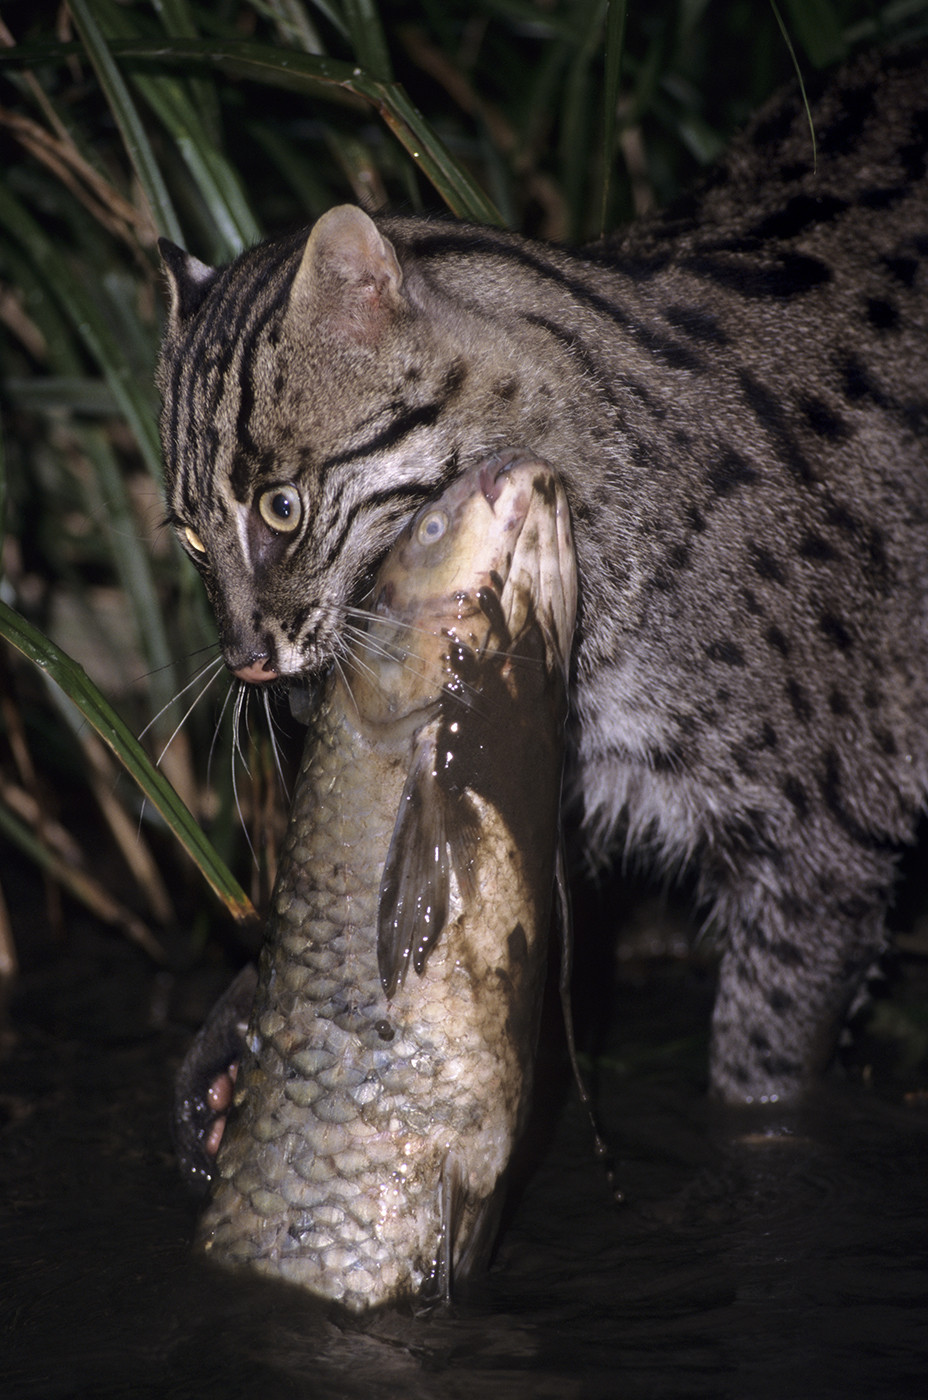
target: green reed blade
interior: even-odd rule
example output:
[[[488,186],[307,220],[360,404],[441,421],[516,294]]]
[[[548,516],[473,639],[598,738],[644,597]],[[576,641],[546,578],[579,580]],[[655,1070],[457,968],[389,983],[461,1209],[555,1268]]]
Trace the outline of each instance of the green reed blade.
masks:
[[[193,103],[177,80],[169,77],[148,78],[135,74],[134,82],[140,94],[171,135],[201,197],[211,215],[215,240],[214,257],[225,262],[261,239],[262,231],[248,203],[239,176],[220,150],[206,137]]]
[[[149,688],[155,710],[160,710],[172,701],[177,690],[176,667],[177,646],[171,644],[154,577],[152,557],[141,539],[124,478],[109,439],[104,431],[88,425],[75,425],[76,437],[92,469],[92,474],[84,486],[85,498],[99,521],[120,584],[130,605],[137,645],[150,671]],[[166,719],[158,728],[160,733],[167,723]]]
[[[137,740],[89,678],[83,668],[0,599],[0,635],[35,664],[61,688],[138,784],[145,797],[159,813],[227,909],[238,919],[254,918],[256,910],[164,775],[155,767]]]
[[[168,50],[149,44],[113,44],[113,52],[123,58],[157,58],[189,64],[213,63],[228,75],[308,94],[333,88],[353,94],[373,106],[454,214],[480,222],[501,225],[500,213],[463,167],[457,162],[399,84],[377,82],[356,66],[324,57],[287,52],[248,41],[217,42],[206,40],[174,42]]]
[[[210,76],[200,76],[190,80],[189,93],[199,114],[204,134],[216,144],[220,144],[221,122],[220,101],[214,84]],[[158,17],[166,33],[171,36],[187,38],[199,38],[200,31],[187,0],[152,0],[152,8]],[[119,6],[119,11],[126,16],[125,7]]]
[[[17,241],[28,255],[103,373],[120,409],[133,431],[145,463],[154,477],[160,481],[160,448],[153,399],[146,386],[142,389],[118,341],[112,333],[95,300],[81,280],[77,278],[61,247],[45,232],[7,187],[0,184],[0,223]]]
[[[371,0],[342,0],[342,10],[350,36],[353,49],[360,65],[371,78],[386,83],[393,82],[393,70],[385,35],[376,6]]]
[[[606,7],[605,0],[585,0],[584,6],[578,8],[578,26],[581,36],[569,46],[572,51],[563,92],[560,145],[561,182],[569,215],[571,239],[580,236],[587,204],[587,183],[590,171],[589,153],[595,127],[594,96],[595,84],[592,78],[591,69],[601,50],[602,28]]]
[[[603,101],[603,164],[600,221],[600,234],[605,235],[608,225],[608,205],[614,163],[616,120],[626,15],[626,0],[609,0],[606,21],[605,52],[605,71]]]
[[[214,238],[213,256],[219,261],[227,261],[262,238],[262,230],[250,207],[239,174],[226,157],[205,124],[201,112],[183,81],[172,73],[151,74],[139,71],[132,74],[133,86],[171,136],[201,198],[209,212]],[[115,40],[129,41],[144,37],[125,8],[100,0],[94,0],[97,16],[108,46]],[[184,27],[192,29],[192,21]]]
[[[121,133],[127,152],[151,206],[153,216],[161,232],[175,242],[182,242],[181,227],[144,128],[124,80],[111,54],[88,0],[74,0],[69,6],[85,48]]]
[[[318,31],[301,0],[265,0],[255,7],[273,17],[277,34],[289,44],[308,53],[319,54],[326,52]],[[313,8],[319,11],[343,37],[348,37],[343,18],[331,5],[319,0],[313,0]]]
[[[454,214],[487,224],[502,225],[502,217],[490,199],[450,152],[398,83],[380,83],[352,64],[248,41],[172,39],[168,41],[114,40],[107,51],[117,59],[194,68],[213,65],[229,76],[316,97],[334,89],[353,95],[372,106]],[[82,50],[77,45],[38,43],[0,51],[0,68],[12,65],[14,55],[18,66],[63,62]],[[167,236],[177,241],[179,237],[165,228]]]

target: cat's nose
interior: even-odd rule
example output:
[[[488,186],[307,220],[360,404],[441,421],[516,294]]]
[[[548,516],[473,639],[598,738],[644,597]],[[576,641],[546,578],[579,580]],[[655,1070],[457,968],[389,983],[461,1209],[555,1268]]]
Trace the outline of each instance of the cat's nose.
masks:
[[[269,658],[265,656],[257,658],[247,664],[233,669],[233,674],[240,680],[254,684],[261,684],[278,679],[279,672],[270,664]]]

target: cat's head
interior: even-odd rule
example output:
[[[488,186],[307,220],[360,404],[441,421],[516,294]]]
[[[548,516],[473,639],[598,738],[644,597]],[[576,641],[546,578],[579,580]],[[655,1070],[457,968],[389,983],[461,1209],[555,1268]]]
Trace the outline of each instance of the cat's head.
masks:
[[[345,205],[325,214],[306,235],[252,249],[226,269],[212,269],[165,240],[161,245],[170,294],[170,317],[159,366],[168,517],[203,577],[218,620],[225,662],[241,678],[252,681],[318,671],[337,650],[349,607],[359,602],[371,572],[413,511],[495,441],[464,443],[453,405],[468,375],[454,339],[409,292],[394,246],[361,210]]]

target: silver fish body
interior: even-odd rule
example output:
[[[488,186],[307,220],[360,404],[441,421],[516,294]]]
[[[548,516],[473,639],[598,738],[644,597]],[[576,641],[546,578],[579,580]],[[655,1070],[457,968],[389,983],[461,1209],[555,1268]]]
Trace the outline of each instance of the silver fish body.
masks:
[[[492,1242],[503,1175],[527,1111],[558,856],[558,823],[567,668],[576,606],[576,567],[566,498],[554,473],[538,460],[507,453],[469,472],[411,521],[378,574],[366,634],[332,675],[306,747],[278,877],[233,1112],[222,1141],[213,1193],[201,1220],[199,1242],[217,1260],[281,1276],[356,1312],[406,1298],[437,1298],[480,1263]]]

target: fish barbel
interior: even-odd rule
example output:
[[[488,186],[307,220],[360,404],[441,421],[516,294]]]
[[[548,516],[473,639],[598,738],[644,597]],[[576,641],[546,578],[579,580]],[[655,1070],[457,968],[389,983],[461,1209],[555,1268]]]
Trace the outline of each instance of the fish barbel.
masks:
[[[503,1175],[527,1112],[558,860],[560,795],[567,673],[576,604],[576,567],[567,501],[555,473],[539,460],[511,452],[490,459],[461,477],[410,521],[378,573],[366,628],[333,671],[308,739],[287,832],[232,1111],[221,1145],[212,1195],[201,1219],[198,1241],[213,1259],[283,1277],[356,1312],[406,1298],[439,1299],[481,1262],[491,1246]]]

